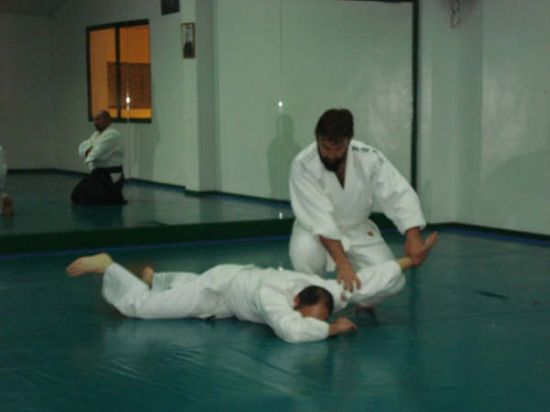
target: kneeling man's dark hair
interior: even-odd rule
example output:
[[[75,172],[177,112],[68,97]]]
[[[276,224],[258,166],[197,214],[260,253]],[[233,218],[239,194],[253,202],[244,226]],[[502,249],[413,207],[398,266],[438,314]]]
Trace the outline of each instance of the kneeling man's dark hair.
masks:
[[[312,285],[305,288],[298,294],[299,302],[298,308],[313,305],[321,302],[325,304],[329,311],[329,313],[332,313],[334,308],[334,303],[332,295],[329,291],[321,287]]]
[[[354,134],[354,122],[352,113],[347,109],[329,109],[319,118],[315,130],[315,135],[317,139],[322,138],[336,144],[352,138]]]

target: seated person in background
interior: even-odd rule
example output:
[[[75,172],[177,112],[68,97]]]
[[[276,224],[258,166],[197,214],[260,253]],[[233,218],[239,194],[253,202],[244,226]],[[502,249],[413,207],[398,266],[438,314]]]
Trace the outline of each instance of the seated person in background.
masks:
[[[123,141],[119,132],[111,126],[112,120],[108,111],[101,111],[94,119],[94,124],[97,130],[90,138],[82,142],[79,147],[79,154],[84,160],[91,172],[89,176],[85,177],[73,190],[71,198],[75,204],[126,204],[122,194],[123,182]]]
[[[344,309],[350,302],[373,305],[400,291],[404,285],[405,279],[402,272],[414,266],[412,257],[406,257],[360,269],[357,273],[361,281],[361,286],[348,293],[337,281],[291,271],[284,271],[232,264],[216,266],[200,276],[192,273],[178,272],[155,273],[152,268],[146,267],[141,274],[141,280],[113,261],[109,255],[103,254],[78,258],[67,267],[67,273],[73,277],[89,273],[103,274],[102,293],[107,302],[115,306],[124,316],[147,319],[192,318],[220,318],[236,317],[240,320],[266,324],[283,340],[293,343],[322,340],[330,336],[345,333],[356,329],[356,325],[343,316],[329,323],[329,314]],[[436,242],[437,234],[433,232],[424,243],[428,252]]]
[[[13,216],[14,212],[13,203],[11,198],[7,194],[3,192],[5,186],[7,173],[7,167],[4,156],[3,148],[0,145],[0,212],[2,216]]]

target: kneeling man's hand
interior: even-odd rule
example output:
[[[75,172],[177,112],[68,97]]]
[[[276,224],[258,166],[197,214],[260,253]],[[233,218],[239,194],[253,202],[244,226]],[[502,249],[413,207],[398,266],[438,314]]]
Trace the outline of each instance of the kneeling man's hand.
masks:
[[[343,288],[347,291],[352,292],[355,288],[359,289],[361,286],[361,282],[357,275],[351,266],[352,265],[345,265],[337,269],[337,282],[343,285]]]

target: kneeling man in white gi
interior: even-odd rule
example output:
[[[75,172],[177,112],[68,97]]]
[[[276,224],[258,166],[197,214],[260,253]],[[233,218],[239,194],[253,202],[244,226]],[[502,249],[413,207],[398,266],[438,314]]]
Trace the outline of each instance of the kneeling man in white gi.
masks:
[[[221,318],[236,317],[240,320],[266,324],[283,340],[293,343],[321,340],[331,336],[355,330],[357,326],[344,316],[328,323],[330,313],[344,309],[348,304],[357,302],[375,304],[401,290],[405,282],[402,272],[413,266],[413,258],[407,257],[362,269],[357,272],[363,285],[352,293],[346,292],[337,281],[291,271],[284,271],[232,264],[217,266],[200,275],[184,272],[155,273],[151,267],[144,268],[139,279],[112,260],[108,254],[101,254],[78,258],[67,267],[68,275],[77,276],[89,273],[104,274],[102,290],[104,298],[125,316],[146,319],[189,318]],[[426,239],[426,248],[430,250],[436,240],[436,233]]]
[[[417,194],[405,179],[381,152],[359,141],[352,140],[354,133],[353,115],[348,109],[330,109],[319,118],[315,131],[316,140],[300,152],[293,162],[290,174],[290,195],[292,208],[296,217],[290,242],[289,252],[295,271],[323,275],[326,270],[337,269],[337,280],[343,283],[347,291],[359,286],[361,282],[356,273],[360,268],[393,260],[394,256],[382,237],[378,228],[369,217],[375,202],[381,206],[386,216],[392,220],[400,232],[406,235],[405,255],[410,256],[417,266],[426,258],[426,250],[419,231],[426,225]]]

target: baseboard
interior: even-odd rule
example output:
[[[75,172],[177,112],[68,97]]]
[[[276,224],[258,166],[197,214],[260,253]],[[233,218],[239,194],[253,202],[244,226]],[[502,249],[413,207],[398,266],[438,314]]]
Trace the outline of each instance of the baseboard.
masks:
[[[272,220],[219,223],[141,227],[101,230],[93,230],[58,233],[43,233],[7,236],[0,236],[0,255],[58,251],[77,249],[87,249],[159,244],[184,243],[189,242],[219,240],[232,240],[272,236],[289,236],[292,224],[292,219],[284,219],[282,220]]]
[[[547,244],[550,246],[550,235],[506,229],[497,228],[486,226],[460,223],[456,222],[446,222],[448,223],[428,224],[428,230],[450,230],[472,234],[487,236],[494,238],[507,239],[517,241],[527,241],[531,243],[542,244],[542,245]]]

